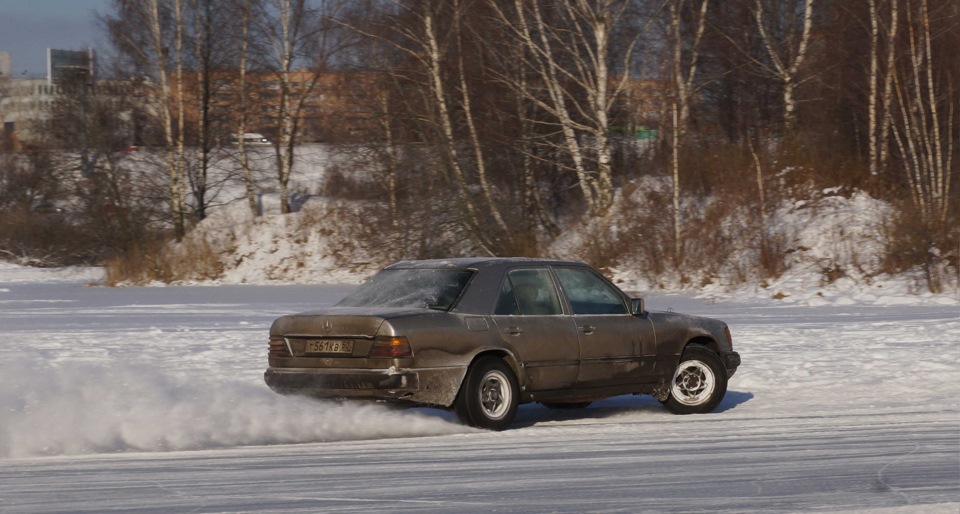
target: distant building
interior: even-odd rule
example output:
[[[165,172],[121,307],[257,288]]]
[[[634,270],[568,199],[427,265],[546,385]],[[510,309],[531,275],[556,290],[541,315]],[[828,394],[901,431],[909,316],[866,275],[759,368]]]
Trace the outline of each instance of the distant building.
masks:
[[[95,67],[94,52],[92,48],[81,50],[64,50],[47,48],[47,82],[51,85],[67,80],[83,79],[92,83],[95,79]]]
[[[3,122],[4,134],[12,140],[17,148],[20,143],[38,138],[39,133],[38,129],[49,117],[50,109],[55,98],[56,88],[49,85],[47,79],[11,79],[0,85],[0,116]]]
[[[48,49],[48,77],[39,79],[16,79],[0,73],[0,121],[2,125],[2,134],[7,141],[12,141],[14,148],[43,143],[54,130],[50,123],[54,104],[72,89],[73,94],[86,96],[84,102],[99,99],[121,98],[129,93],[130,86],[120,81],[97,81],[94,72],[94,55],[91,49],[79,51]],[[10,63],[9,53],[0,51],[0,60],[5,56],[8,68]],[[83,90],[77,93],[78,83]]]
[[[372,73],[326,72],[316,74],[307,70],[291,71],[290,86],[294,98],[305,97],[297,123],[301,131],[300,142],[338,142],[356,139],[372,132],[375,126],[373,114],[363,107],[366,103],[357,99],[370,95],[374,77]],[[271,140],[276,140],[278,106],[280,101],[282,84],[277,73],[257,71],[246,73],[246,91],[248,115],[247,130],[262,134]],[[211,107],[218,113],[212,120],[214,137],[223,142],[235,140],[240,112],[239,74],[236,69],[221,69],[210,75]],[[183,75],[183,91],[185,114],[188,124],[199,117],[199,73],[186,71]],[[177,87],[171,87],[171,102],[177,103]],[[177,74],[171,74],[170,84],[178,83]]]
[[[0,51],[0,80],[11,77],[12,69],[12,62],[10,52]]]

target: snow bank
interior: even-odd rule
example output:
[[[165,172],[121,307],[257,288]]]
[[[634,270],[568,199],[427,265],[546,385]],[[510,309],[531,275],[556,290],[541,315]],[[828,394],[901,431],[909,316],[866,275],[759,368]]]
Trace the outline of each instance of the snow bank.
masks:
[[[209,216],[187,237],[206,242],[217,253],[224,270],[221,277],[207,283],[216,284],[359,284],[376,269],[362,259],[354,263],[349,258],[356,253],[347,238],[336,234],[338,219],[350,206],[327,198],[315,196],[298,196],[297,201],[297,212],[279,215],[279,200],[277,195],[262,195],[259,199],[264,215],[254,218],[245,199],[232,202]]]
[[[284,397],[249,383],[178,378],[156,367],[141,365],[118,367],[105,362],[84,363],[75,361],[54,365],[32,357],[21,357],[0,364],[0,375],[7,386],[0,388],[0,457],[15,458],[45,455],[103,453],[126,451],[172,451],[242,446],[424,436],[471,432],[469,428],[413,411],[398,411],[371,404],[339,404],[298,397]]]
[[[846,198],[829,189],[823,191],[824,196],[815,201],[788,201],[775,212],[773,224],[783,228],[790,234],[788,270],[775,279],[726,291],[715,285],[704,288],[700,295],[719,299],[732,297],[754,299],[774,298],[783,303],[809,306],[878,305],[888,306],[909,305],[960,305],[960,292],[955,273],[945,270],[947,294],[930,294],[920,271],[894,276],[882,273],[884,221],[893,213],[889,204],[858,191]]]
[[[837,194],[837,190],[827,189],[816,200],[784,201],[772,216],[770,224],[787,236],[787,270],[778,278],[736,285],[736,279],[721,276],[705,285],[686,285],[668,277],[663,280],[668,290],[682,291],[713,300],[776,300],[781,303],[808,306],[876,305],[881,306],[916,305],[960,305],[960,287],[955,270],[942,269],[946,294],[930,294],[922,273],[918,270],[894,276],[882,272],[884,247],[884,222],[892,213],[890,205],[861,192],[855,192],[848,197]],[[637,271],[630,269],[613,269],[614,280],[627,290],[646,291],[654,288]]]
[[[40,268],[26,266],[0,261],[0,283],[42,283],[65,282],[96,282],[103,279],[103,269],[99,267]]]

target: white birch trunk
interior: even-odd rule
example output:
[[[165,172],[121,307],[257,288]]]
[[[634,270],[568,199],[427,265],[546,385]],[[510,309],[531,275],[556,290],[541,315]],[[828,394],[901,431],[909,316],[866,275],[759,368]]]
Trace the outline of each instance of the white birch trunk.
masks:
[[[507,14],[500,2],[489,0],[488,4],[497,14],[499,21],[512,31],[526,52],[520,61],[537,76],[537,86],[546,91],[546,98],[517,81],[502,77],[520,94],[554,119],[562,139],[562,148],[569,157],[589,212],[595,216],[603,216],[609,211],[613,201],[611,154],[609,139],[609,114],[613,101],[622,90],[625,80],[611,88],[608,61],[610,57],[609,41],[615,22],[623,13],[621,5],[611,1],[567,0],[557,2],[556,11],[566,18],[566,28],[561,30],[546,22],[540,8],[541,3],[514,0],[512,16]],[[591,150],[597,155],[592,162],[589,154]],[[583,142],[583,136],[589,136],[590,143]],[[585,120],[578,122],[573,113]],[[579,97],[587,97],[585,102],[578,101]]]
[[[460,5],[458,0],[454,0],[454,5],[456,21],[457,42],[460,47],[458,54],[458,62],[462,103],[465,119],[467,125],[476,163],[478,180],[487,208],[503,237],[509,237],[511,231],[505,222],[493,197],[491,187],[487,178],[485,158],[474,120],[470,97],[470,92],[466,78],[466,73],[461,42],[462,36],[460,22]]]
[[[551,105],[550,109],[559,122],[568,153],[572,159],[580,188],[585,198],[590,212],[596,214],[602,214],[600,205],[595,194],[594,181],[584,165],[585,160],[582,149],[576,136],[574,123],[566,104],[566,98],[560,81],[558,77],[558,68],[548,36],[548,31],[541,14],[538,4],[534,1],[533,6],[536,23],[542,47],[538,47],[531,35],[525,20],[521,22],[524,30],[524,40],[532,53],[541,56],[540,77],[547,89],[551,100]],[[524,8],[522,0],[516,0],[516,6],[518,14],[523,19]]]
[[[211,30],[208,17],[207,6],[202,7],[203,13],[197,0],[191,0],[191,5],[194,17],[194,53],[197,81],[196,87],[197,99],[198,160],[196,173],[186,175],[191,178],[195,194],[195,213],[198,220],[207,217],[207,173],[210,161],[207,122],[211,102],[207,75],[209,63],[205,58],[204,53],[209,50],[205,48],[205,39]]]
[[[877,111],[878,98],[879,50],[879,13],[875,0],[868,0],[870,23],[870,68],[868,78],[868,147],[869,171],[871,176],[877,176],[879,172],[879,139],[882,135],[878,132]]]
[[[882,109],[881,124],[879,132],[880,136],[880,143],[878,161],[879,170],[886,170],[890,152],[889,143],[893,110],[893,78],[896,71],[895,66],[897,34],[899,25],[899,9],[897,0],[890,0],[890,23],[888,28],[886,61],[882,102]]]
[[[292,164],[291,155],[292,150],[291,139],[293,121],[290,110],[290,77],[293,63],[292,20],[293,15],[290,0],[280,0],[278,7],[281,36],[279,43],[279,58],[280,68],[278,74],[280,86],[277,126],[277,140],[275,144],[277,174],[281,207],[281,213],[286,214],[290,212],[290,208],[288,196],[288,187]]]
[[[680,139],[679,130],[674,129],[672,136],[672,178],[674,225],[674,250],[673,255],[675,268],[679,269],[681,264],[682,254],[682,213],[680,201],[679,166],[679,153]],[[675,101],[672,106],[672,118],[675,128],[679,121],[678,105]]]
[[[261,214],[256,201],[253,177],[250,168],[249,157],[243,135],[247,132],[247,127],[249,112],[246,71],[248,58],[251,16],[251,0],[243,0],[240,6],[241,26],[240,52],[239,59],[239,119],[237,133],[237,140],[240,162],[248,205],[252,216],[256,217]]]
[[[787,133],[792,132],[795,123],[796,111],[795,88],[798,82],[798,72],[806,56],[812,30],[813,10],[814,0],[804,0],[804,15],[802,32],[793,60],[788,60],[789,50],[784,57],[775,49],[775,43],[766,29],[764,18],[763,0],[755,0],[754,16],[761,39],[774,67],[772,71],[774,77],[783,82],[783,95],[784,111],[783,118],[784,128]]]
[[[386,158],[388,199],[390,214],[391,226],[395,229],[399,228],[400,224],[398,208],[397,185],[397,175],[398,159],[396,153],[393,130],[391,123],[391,112],[387,95],[382,89],[378,89],[378,96],[380,111],[380,121],[381,129],[384,135],[384,139]]]
[[[688,62],[684,61],[683,55],[684,43],[681,31],[681,11],[684,0],[672,0],[669,5],[669,29],[672,41],[672,53],[671,71],[674,94],[671,108],[673,129],[669,143],[671,147],[671,168],[673,195],[674,240],[674,265],[679,268],[681,264],[682,254],[682,238],[683,226],[680,199],[681,195],[680,184],[680,149],[685,137],[690,114],[690,105],[694,88],[699,57],[699,47],[705,28],[709,0],[702,0],[698,11],[697,28],[690,48]]]
[[[956,142],[953,111],[956,107],[956,100],[948,80],[944,86],[949,90],[946,94],[938,88],[943,84],[935,80],[937,70],[934,69],[933,48],[934,35],[930,25],[928,0],[911,0],[906,3],[908,53],[905,65],[896,69],[893,78],[893,88],[896,95],[899,117],[893,125],[894,139],[903,158],[903,168],[911,190],[911,196],[925,223],[934,225],[946,222],[951,200],[953,164],[952,159]],[[941,118],[941,108],[946,108],[949,114],[946,118]]]
[[[446,97],[441,68],[441,54],[436,35],[433,16],[428,7],[424,13],[422,19],[426,46],[428,70],[428,80],[434,103],[438,112],[438,118],[448,158],[449,164],[466,210],[468,225],[475,232],[482,226],[477,209],[469,195],[468,184],[461,165]],[[484,241],[477,241],[484,251],[491,255],[495,253]]]
[[[185,173],[185,109],[183,63],[183,36],[184,28],[182,0],[173,0],[175,19],[175,43],[176,75],[177,123],[176,146],[176,195],[181,215],[179,221],[180,225],[178,232],[181,238],[185,233],[185,221],[186,197],[185,190],[186,186]]]
[[[174,229],[174,234],[178,241],[184,236],[184,222],[179,180],[177,161],[175,153],[175,142],[173,130],[171,89],[167,67],[167,61],[164,52],[163,36],[159,12],[159,0],[150,0],[146,7],[150,23],[151,43],[153,48],[154,62],[161,92],[160,108],[161,122],[163,129],[168,176],[170,212]]]

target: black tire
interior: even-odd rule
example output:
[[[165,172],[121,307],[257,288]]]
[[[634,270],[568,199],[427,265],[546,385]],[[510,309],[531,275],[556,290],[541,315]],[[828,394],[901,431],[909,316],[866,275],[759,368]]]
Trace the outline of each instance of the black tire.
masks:
[[[498,431],[503,430],[509,426],[515,417],[519,402],[519,386],[513,371],[505,361],[496,356],[480,357],[469,369],[454,403],[454,409],[461,422],[467,425],[479,428]]]
[[[592,402],[590,401],[582,401],[578,402],[540,402],[541,404],[550,409],[567,410],[576,409],[580,409],[588,407]]]
[[[726,371],[718,355],[708,348],[700,346],[690,346],[684,351],[679,364],[673,375],[670,385],[670,395],[663,403],[667,409],[676,414],[708,413],[715,409],[725,395],[727,388],[727,376]]]

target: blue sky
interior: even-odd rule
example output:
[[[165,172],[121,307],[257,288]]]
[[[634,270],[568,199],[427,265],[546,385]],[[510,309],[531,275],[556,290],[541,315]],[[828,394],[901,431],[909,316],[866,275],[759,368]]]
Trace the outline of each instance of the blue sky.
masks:
[[[104,37],[100,34],[94,14],[108,12],[110,0],[0,0],[0,51],[10,52],[12,59],[12,75],[17,76],[46,76],[46,48],[79,49],[89,46],[96,48],[104,45]]]

